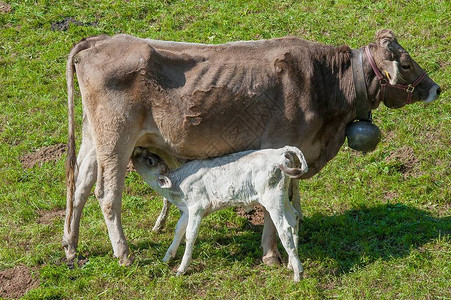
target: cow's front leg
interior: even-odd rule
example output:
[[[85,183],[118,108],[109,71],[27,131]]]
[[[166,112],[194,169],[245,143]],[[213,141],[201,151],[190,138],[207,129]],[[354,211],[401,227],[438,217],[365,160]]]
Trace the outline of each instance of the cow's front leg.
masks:
[[[95,192],[103,213],[112,245],[115,257],[119,258],[119,263],[122,265],[130,265],[134,259],[130,253],[128,245],[123,232],[121,221],[121,209],[122,193],[129,155],[104,155],[101,153],[98,158],[98,173],[97,184]]]
[[[281,256],[279,251],[277,247],[277,243],[276,234],[277,232],[273,222],[269,214],[265,208],[264,210],[264,224],[261,244],[263,249],[263,255],[262,260],[265,264],[269,266],[276,265],[281,265]]]

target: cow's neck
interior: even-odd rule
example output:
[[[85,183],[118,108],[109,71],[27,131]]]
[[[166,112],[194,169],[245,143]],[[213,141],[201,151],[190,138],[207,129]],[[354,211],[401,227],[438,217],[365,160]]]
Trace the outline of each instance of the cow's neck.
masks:
[[[367,86],[365,80],[364,72],[363,67],[363,55],[364,57],[363,49],[356,50],[351,50],[351,62],[352,68],[353,80],[355,91],[355,118],[358,120],[371,120],[371,111],[368,97]]]
[[[374,109],[378,107],[383,98],[382,91],[381,90],[379,81],[370,64],[366,56],[367,55],[362,55],[362,64],[363,72],[367,90],[367,102],[370,109]],[[364,48],[360,48],[363,54]],[[366,47],[371,47],[371,43],[370,45]]]

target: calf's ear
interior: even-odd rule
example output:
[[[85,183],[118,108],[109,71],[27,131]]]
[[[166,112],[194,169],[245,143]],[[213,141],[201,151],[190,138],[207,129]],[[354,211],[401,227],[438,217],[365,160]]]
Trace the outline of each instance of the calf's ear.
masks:
[[[170,179],[167,176],[161,175],[158,178],[158,185],[162,188],[164,189],[168,189],[172,187],[172,183]]]

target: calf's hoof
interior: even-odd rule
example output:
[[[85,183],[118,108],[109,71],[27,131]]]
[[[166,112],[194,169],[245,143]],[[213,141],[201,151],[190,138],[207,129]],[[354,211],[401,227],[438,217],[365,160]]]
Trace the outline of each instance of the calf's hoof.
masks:
[[[166,254],[164,258],[163,257],[162,262],[167,263],[172,259],[172,255],[170,255]]]
[[[160,233],[162,231],[162,227],[164,226],[160,225],[162,224],[156,223],[152,229],[152,231],[156,233]]]
[[[302,265],[300,266],[299,267],[299,271],[294,270],[294,282],[299,282],[303,276],[304,272]],[[296,269],[294,266],[293,269]]]

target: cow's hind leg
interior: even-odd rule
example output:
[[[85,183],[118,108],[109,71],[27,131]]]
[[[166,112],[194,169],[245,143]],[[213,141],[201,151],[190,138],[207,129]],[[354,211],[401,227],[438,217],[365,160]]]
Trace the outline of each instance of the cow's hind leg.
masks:
[[[129,247],[122,229],[121,216],[122,193],[128,161],[132,151],[132,149],[125,151],[111,151],[113,152],[105,151],[100,152],[98,146],[98,168],[97,185],[95,191],[98,200],[104,216],[115,257],[119,258],[120,265],[129,265],[133,262],[133,258],[130,254]]]
[[[64,228],[63,245],[65,249],[67,262],[72,263],[76,255],[76,249],[78,244],[80,221],[83,208],[88,198],[96,179],[97,173],[97,164],[95,147],[87,129],[85,126],[83,139],[78,156],[77,160],[79,167],[75,174],[75,191],[72,212],[68,206],[66,209],[66,218]]]
[[[100,111],[93,116],[95,118],[98,125],[94,127],[95,132],[94,137],[96,146],[98,170],[95,193],[102,210],[115,257],[119,258],[120,265],[130,265],[134,260],[130,253],[128,244],[123,231],[121,219],[122,195],[128,161],[133,151],[135,143],[138,138],[139,127],[134,126],[134,121],[138,117],[131,112],[136,108],[130,105],[127,110],[118,115],[112,110],[107,107],[104,111]]]

